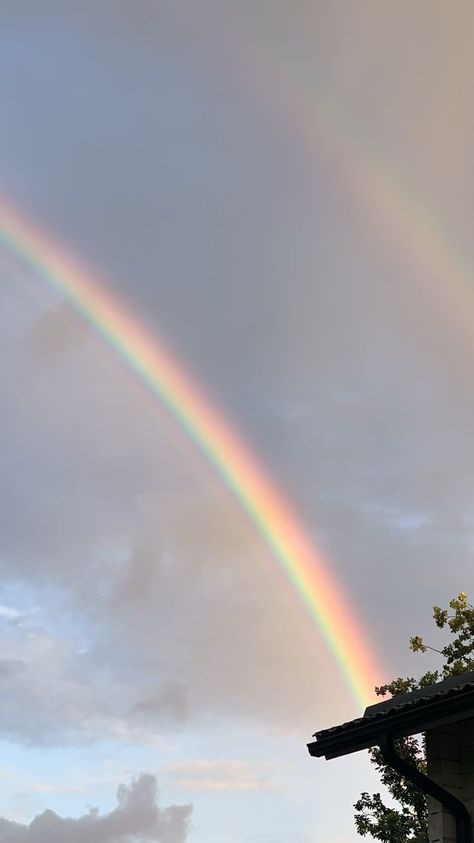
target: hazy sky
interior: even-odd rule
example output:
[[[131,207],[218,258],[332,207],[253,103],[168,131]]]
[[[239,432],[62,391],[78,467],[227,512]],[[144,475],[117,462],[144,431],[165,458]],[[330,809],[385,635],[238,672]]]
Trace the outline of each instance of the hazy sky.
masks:
[[[193,379],[205,388],[285,491],[339,581],[387,678],[422,672],[423,661],[407,651],[408,636],[431,630],[431,607],[470,587],[474,533],[472,366],[474,362],[473,212],[474,150],[472,4],[426,1],[397,3],[284,0],[80,0],[0,0],[0,196],[101,277],[149,332],[167,341]],[[314,731],[359,714],[332,655],[244,511],[152,397],[105,344],[36,273],[4,246],[0,251],[0,387],[1,391],[0,582],[0,843],[131,843],[136,840],[170,843],[339,843],[355,840],[351,803],[378,783],[364,754],[328,763],[308,757],[305,745]]]

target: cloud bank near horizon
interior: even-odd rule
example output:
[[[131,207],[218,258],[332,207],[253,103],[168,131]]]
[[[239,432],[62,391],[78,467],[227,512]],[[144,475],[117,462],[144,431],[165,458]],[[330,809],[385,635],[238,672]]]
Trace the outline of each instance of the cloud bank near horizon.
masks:
[[[47,810],[35,817],[30,824],[25,825],[0,818],[0,843],[133,843],[138,840],[148,843],[183,843],[187,840],[193,805],[173,805],[162,807],[159,804],[156,778],[150,774],[143,774],[129,785],[120,785],[117,791],[117,807],[107,814],[101,815],[97,809],[93,808],[85,815],[76,819],[61,817],[51,810]]]

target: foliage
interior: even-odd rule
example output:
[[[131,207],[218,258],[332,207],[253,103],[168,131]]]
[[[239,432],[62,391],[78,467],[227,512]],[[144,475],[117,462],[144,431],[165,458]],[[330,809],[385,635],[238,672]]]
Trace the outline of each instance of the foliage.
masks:
[[[382,783],[400,807],[394,808],[385,805],[379,793],[371,794],[364,792],[355,804],[355,822],[358,833],[362,836],[370,835],[383,843],[426,843],[428,839],[426,796],[384,762],[378,748],[370,751],[372,762],[380,776]],[[474,607],[468,603],[466,593],[462,592],[450,601],[448,610],[433,606],[433,617],[437,627],[448,630],[451,637],[448,643],[440,649],[431,647],[419,636],[411,637],[409,645],[413,652],[425,653],[428,649],[437,652],[443,660],[440,670],[425,672],[418,681],[413,678],[398,678],[374,689],[378,696],[397,695],[430,685],[442,679],[457,675],[465,671],[474,669]],[[397,751],[402,757],[421,771],[426,773],[426,758],[424,738],[409,737],[398,740]]]

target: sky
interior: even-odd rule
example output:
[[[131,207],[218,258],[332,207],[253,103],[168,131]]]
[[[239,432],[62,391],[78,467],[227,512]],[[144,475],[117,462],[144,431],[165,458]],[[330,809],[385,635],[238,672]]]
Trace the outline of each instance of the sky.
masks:
[[[165,343],[189,377],[231,424],[290,503],[337,586],[383,680],[421,673],[436,662],[408,651],[408,636],[421,633],[437,646],[443,641],[431,620],[431,608],[470,588],[474,531],[471,369],[474,363],[473,206],[474,148],[472,4],[460,0],[454,10],[438,0],[399,3],[286,0],[60,0],[0,0],[0,198],[103,284],[149,335]],[[361,791],[380,789],[365,752],[329,762],[309,757],[305,746],[314,732],[362,714],[330,646],[236,496],[163,404],[57,290],[3,239],[0,249],[0,843],[348,843],[356,843],[351,810]]]

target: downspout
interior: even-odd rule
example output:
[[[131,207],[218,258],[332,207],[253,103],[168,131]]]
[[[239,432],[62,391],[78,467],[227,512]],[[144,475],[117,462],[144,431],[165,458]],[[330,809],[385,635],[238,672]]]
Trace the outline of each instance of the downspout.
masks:
[[[400,757],[395,751],[393,734],[386,734],[380,737],[379,744],[382,756],[387,764],[400,774],[406,778],[422,791],[431,796],[443,805],[454,816],[456,824],[456,843],[473,843],[472,829],[470,816],[465,804],[458,799],[445,789]]]

